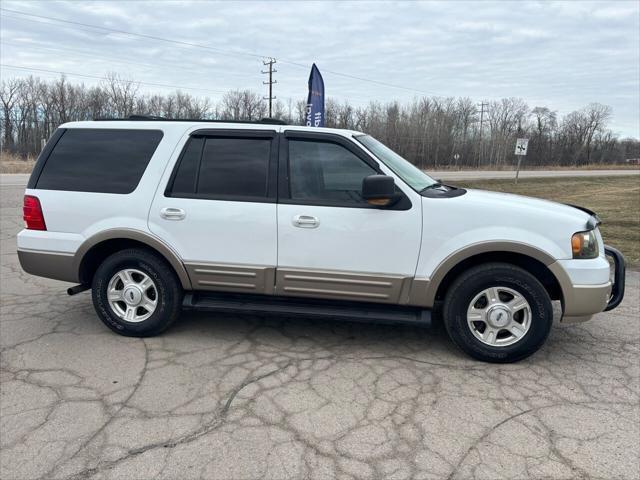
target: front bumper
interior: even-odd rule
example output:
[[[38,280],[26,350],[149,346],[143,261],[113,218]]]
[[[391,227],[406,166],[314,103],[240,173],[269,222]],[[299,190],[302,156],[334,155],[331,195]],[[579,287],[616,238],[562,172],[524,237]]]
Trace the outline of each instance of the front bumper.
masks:
[[[588,268],[580,272],[580,276],[587,278],[592,276],[600,277],[602,273],[608,272],[608,281],[596,284],[577,284],[571,281],[566,271],[560,271],[556,266],[556,271],[552,268],[558,279],[563,293],[563,323],[574,323],[587,321],[595,314],[616,308],[624,298],[625,284],[625,264],[623,255],[613,247],[605,246],[605,255],[613,260],[613,272],[606,262],[601,267],[608,269],[602,272],[600,267],[592,271]],[[587,265],[585,262],[579,265]],[[601,273],[596,273],[598,269]]]
[[[597,285],[574,285],[570,289],[564,290],[562,323],[577,323],[590,320],[594,314],[599,313],[605,310],[611,297],[612,285],[610,281],[605,284]]]

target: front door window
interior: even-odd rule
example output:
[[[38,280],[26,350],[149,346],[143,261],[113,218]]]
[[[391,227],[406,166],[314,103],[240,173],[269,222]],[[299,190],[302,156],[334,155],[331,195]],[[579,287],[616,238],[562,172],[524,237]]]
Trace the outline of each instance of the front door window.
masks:
[[[334,143],[305,140],[298,140],[290,139],[289,143],[289,167],[291,199],[318,204],[353,206],[368,206],[367,202],[362,198],[362,185],[364,177],[378,173],[354,154],[342,146]]]

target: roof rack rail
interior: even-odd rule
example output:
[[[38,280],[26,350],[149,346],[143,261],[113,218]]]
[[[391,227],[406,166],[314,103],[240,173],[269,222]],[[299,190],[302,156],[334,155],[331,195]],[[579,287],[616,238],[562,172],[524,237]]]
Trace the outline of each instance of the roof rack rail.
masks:
[[[160,116],[146,115],[129,115],[129,117],[127,117],[127,120],[143,120],[141,121],[148,120],[158,120],[156,121],[164,120],[168,120],[165,118]]]
[[[160,121],[183,122],[197,122],[220,123],[254,124],[288,125],[287,123],[281,120],[272,118],[264,118],[254,121],[211,119],[174,119],[150,115],[131,115],[126,118],[94,118],[95,121]]]

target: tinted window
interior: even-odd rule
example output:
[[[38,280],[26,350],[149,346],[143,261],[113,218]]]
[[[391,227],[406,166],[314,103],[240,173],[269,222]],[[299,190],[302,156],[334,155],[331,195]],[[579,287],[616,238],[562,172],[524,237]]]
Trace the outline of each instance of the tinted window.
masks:
[[[289,162],[291,198],[301,200],[351,204],[366,204],[361,195],[363,179],[367,176],[377,173],[374,169],[344,147],[333,143],[302,140],[289,140]]]
[[[196,178],[203,146],[204,142],[204,138],[191,138],[184,150],[175,176],[173,182],[172,193],[179,195],[190,195],[194,194],[196,185]]]
[[[206,138],[197,185],[197,194],[209,197],[266,197],[271,140],[267,139],[229,138]]]
[[[162,137],[162,132],[153,130],[75,129],[70,129],[65,132],[56,145],[44,166],[37,183],[37,188],[43,189],[125,194],[135,190],[152,156]]]
[[[361,135],[354,137],[375,155],[376,158],[381,161],[417,192],[421,191],[427,187],[437,183],[436,181],[427,175],[415,166],[386,146],[372,137],[367,135]]]

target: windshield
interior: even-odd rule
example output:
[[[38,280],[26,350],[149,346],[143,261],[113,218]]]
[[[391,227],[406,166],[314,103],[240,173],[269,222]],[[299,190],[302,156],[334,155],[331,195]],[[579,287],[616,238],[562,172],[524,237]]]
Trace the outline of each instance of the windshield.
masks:
[[[368,135],[359,135],[354,138],[361,143],[378,159],[383,163],[413,189],[419,192],[432,185],[438,183],[422,171],[379,141]]]

